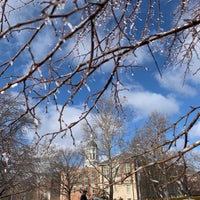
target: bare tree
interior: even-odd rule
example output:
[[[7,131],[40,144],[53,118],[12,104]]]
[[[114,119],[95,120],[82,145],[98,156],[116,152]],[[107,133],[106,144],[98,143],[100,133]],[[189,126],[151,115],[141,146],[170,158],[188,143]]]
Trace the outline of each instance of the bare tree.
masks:
[[[11,151],[9,163],[7,169],[0,167],[1,180],[0,181],[0,197],[3,199],[17,199],[27,197],[29,197],[33,195],[37,187],[37,181],[36,177],[37,177],[36,167],[37,163],[37,159],[35,158],[33,149],[28,146],[23,145],[23,148],[18,147],[13,151]]]
[[[16,148],[17,147],[21,147],[25,142],[26,140],[29,144],[30,142],[28,137],[27,134],[29,130],[34,128],[34,118],[28,114],[20,118],[20,120],[16,121],[14,120],[17,118],[23,113],[24,113],[24,101],[17,96],[15,96],[10,93],[4,93],[6,94],[0,96],[0,117],[1,115],[0,122],[0,143],[1,151],[4,152],[4,151],[9,153],[11,150]],[[12,125],[12,127],[10,123],[14,121],[15,121]]]
[[[55,196],[64,196],[68,199],[70,200],[71,198],[71,194],[74,187],[78,182],[79,175],[78,171],[80,167],[83,163],[83,158],[81,154],[77,151],[68,149],[63,150],[62,148],[61,150],[57,150],[54,155],[50,158],[49,162],[49,166],[47,176],[51,175],[52,177],[51,183],[52,182],[50,189],[52,192],[58,194]]]
[[[29,190],[34,188],[33,186],[35,182],[33,171],[35,165],[34,152],[29,145],[30,143],[29,139],[27,135],[28,130],[34,128],[34,121],[32,117],[27,114],[22,118],[14,123],[12,127],[9,127],[10,123],[24,112],[23,107],[23,102],[18,98],[6,92],[3,96],[0,96],[0,151],[1,155],[0,168],[1,177],[0,184],[0,196],[1,198],[19,194],[24,194]]]
[[[135,65],[135,51],[144,46],[148,48],[150,54],[155,62],[155,66],[161,75],[160,68],[157,63],[155,53],[162,54],[166,52],[164,56],[167,62],[172,62],[179,65],[186,63],[185,75],[191,70],[190,65],[194,56],[198,56],[198,52],[196,44],[199,40],[199,31],[198,26],[200,22],[199,13],[199,2],[195,0],[189,1],[178,1],[175,5],[177,8],[173,16],[174,22],[171,26],[165,22],[166,16],[162,11],[167,2],[157,0],[149,1],[136,0],[136,1],[123,0],[111,1],[107,0],[99,1],[79,1],[75,0],[70,2],[64,0],[44,1],[29,0],[25,1],[2,0],[1,3],[1,18],[0,34],[1,44],[4,48],[3,51],[8,53],[1,57],[0,66],[0,78],[4,81],[0,89],[1,93],[14,88],[22,95],[25,100],[26,109],[24,113],[36,114],[36,108],[41,105],[45,105],[48,111],[48,103],[52,101],[59,106],[61,95],[63,104],[57,110],[59,114],[60,129],[53,136],[61,132],[68,130],[87,117],[88,113],[93,109],[98,100],[107,89],[111,89],[115,97],[117,105],[120,104],[118,96],[120,90],[123,83],[120,72],[129,74],[136,68],[141,67]],[[72,104],[74,99],[79,93],[80,89],[86,89],[86,95],[83,100],[85,110],[80,117],[80,119],[69,124],[64,124],[65,120],[62,115],[66,106]],[[92,86],[94,80],[97,73],[104,67],[109,66],[111,69],[103,85],[96,90]],[[22,117],[23,114],[15,119],[10,124]],[[194,73],[198,73],[200,69],[196,69]],[[125,62],[127,57],[130,62]],[[141,20],[141,12],[143,16]]]
[[[85,134],[90,135],[86,137],[89,138],[91,134],[95,140],[98,146],[98,153],[99,161],[98,165],[102,167],[102,171],[97,167],[94,166],[97,171],[102,176],[104,180],[103,185],[104,185],[104,189],[109,188],[108,193],[109,199],[112,200],[113,198],[114,186],[117,181],[117,177],[120,172],[119,171],[122,156],[116,159],[122,152],[124,148],[125,142],[124,138],[126,133],[125,130],[125,122],[126,118],[121,115],[117,112],[115,108],[114,103],[111,98],[105,98],[105,97],[99,101],[96,107],[96,112],[93,116],[92,125],[90,131]],[[89,130],[88,128],[84,130]],[[92,166],[92,160],[91,163]]]
[[[153,112],[141,128],[142,129],[138,129],[133,139],[131,146],[131,150],[134,155],[136,165],[136,169],[142,166],[148,165],[148,163],[154,163],[153,166],[147,166],[137,173],[140,195],[142,199],[147,198],[158,198],[169,199],[171,195],[185,195],[181,192],[183,191],[179,192],[179,187],[176,182],[181,180],[185,173],[184,158],[182,157],[168,161],[159,163],[159,161],[164,160],[171,156],[172,152],[169,149],[167,145],[163,145],[167,139],[168,132],[164,131],[168,125],[169,121],[168,121],[167,117],[162,114],[157,112]]]
[[[26,108],[22,114],[8,123],[8,127],[12,128],[13,123],[20,119],[27,113],[37,117],[37,109],[40,105],[45,107],[48,113],[49,102],[56,103],[59,115],[58,119],[61,128],[53,133],[46,133],[54,138],[58,134],[62,134],[69,130],[83,120],[87,118],[88,114],[92,111],[100,98],[105,91],[109,89],[115,98],[117,108],[120,104],[120,100],[119,95],[123,85],[123,77],[120,75],[126,73],[131,76],[132,72],[138,67],[145,68],[146,66],[139,66],[135,65],[135,54],[136,50],[142,47],[146,47],[153,60],[157,69],[161,77],[162,74],[155,55],[161,55],[166,59],[166,63],[185,67],[185,77],[188,73],[199,74],[199,67],[194,71],[190,65],[196,56],[198,58],[199,27],[200,21],[200,4],[198,0],[186,0],[176,1],[176,11],[172,17],[174,21],[170,26],[166,18],[169,14],[162,12],[168,2],[157,0],[148,1],[144,0],[121,0],[111,1],[107,0],[97,1],[75,0],[70,2],[63,0],[43,1],[31,0],[21,1],[1,0],[0,34],[1,44],[4,48],[0,62],[0,70],[1,84],[0,91],[2,95],[5,91],[15,89],[24,98]],[[187,137],[191,129],[199,118],[199,106],[191,108],[189,112],[176,121],[169,129],[175,130],[176,126],[185,120],[184,131],[177,133],[173,132],[172,136],[168,144],[173,145],[180,137],[185,136],[185,145],[179,152],[174,153],[171,159],[182,155],[199,145],[200,141],[196,141],[187,147]],[[80,89],[85,90],[85,96],[82,98],[84,110],[77,121],[67,124],[63,115],[67,105],[71,105],[79,94]],[[105,83],[97,88],[92,87],[97,74],[109,67],[111,72],[105,75]]]
[[[200,194],[200,191],[198,186],[200,182],[199,165],[199,161],[200,161],[199,157],[199,153],[191,152],[184,156],[184,160],[183,164],[185,168],[185,173],[183,177],[177,182],[180,186],[180,189],[183,194],[189,199],[192,197],[190,196],[195,196]]]

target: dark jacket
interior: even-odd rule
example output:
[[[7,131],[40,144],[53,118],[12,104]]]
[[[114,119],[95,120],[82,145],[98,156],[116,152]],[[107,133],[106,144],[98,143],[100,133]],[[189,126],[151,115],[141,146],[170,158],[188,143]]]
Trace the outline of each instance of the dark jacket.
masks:
[[[84,192],[81,196],[80,200],[87,200],[87,197],[85,193]]]

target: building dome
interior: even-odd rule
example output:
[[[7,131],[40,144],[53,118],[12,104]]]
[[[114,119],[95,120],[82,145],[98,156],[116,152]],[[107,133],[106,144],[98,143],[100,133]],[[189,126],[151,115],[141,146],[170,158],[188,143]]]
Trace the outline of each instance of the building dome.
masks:
[[[85,161],[84,166],[86,167],[93,166],[98,164],[98,147],[93,137],[91,137],[89,142],[87,144],[85,148]]]
[[[95,141],[93,140],[95,139],[93,139],[89,141],[87,145],[91,147],[96,147],[97,149],[97,145]]]

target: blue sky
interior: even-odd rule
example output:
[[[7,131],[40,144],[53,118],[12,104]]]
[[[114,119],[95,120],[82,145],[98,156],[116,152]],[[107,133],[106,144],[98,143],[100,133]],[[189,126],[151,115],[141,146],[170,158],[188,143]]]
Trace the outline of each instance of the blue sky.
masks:
[[[129,54],[120,61],[124,63],[137,66],[134,71],[127,71],[121,70],[120,75],[122,81],[124,85],[128,90],[121,92],[121,96],[125,96],[126,100],[124,104],[136,112],[132,121],[132,128],[143,122],[154,110],[162,113],[168,115],[171,121],[178,119],[182,115],[189,111],[190,106],[199,106],[199,98],[200,73],[193,75],[196,69],[200,66],[200,62],[197,56],[194,56],[190,67],[191,71],[184,80],[185,64],[181,67],[171,65],[164,69],[163,66],[165,59],[165,44],[157,42],[150,44],[150,45],[155,54],[158,65],[162,73],[162,78],[157,69],[154,61],[147,47],[142,47],[136,50],[135,54]],[[63,116],[68,124],[79,119],[83,111],[83,104],[86,97],[103,85],[110,74],[113,66],[113,62],[108,62],[90,78],[74,99],[74,103],[69,105],[64,111]],[[47,19],[46,26],[40,35],[36,38],[31,46],[32,51],[34,55],[37,62],[56,45],[57,41],[50,25],[49,19]],[[0,64],[13,57],[13,56],[27,39],[30,33],[27,31],[13,33],[13,37],[8,36],[10,42],[3,37],[0,41]],[[27,48],[22,55],[11,64],[11,69],[6,72],[0,79],[0,86],[3,87],[8,83],[16,79],[10,75],[17,75],[25,74],[29,71],[31,64],[30,59],[30,55]],[[59,129],[58,116],[54,102],[50,100],[49,107],[49,112],[45,113],[44,104],[39,106],[37,112],[41,119],[42,124],[38,131],[41,135],[47,132],[56,131]],[[11,24],[15,24],[25,19],[30,19],[38,13],[38,7],[31,4],[29,9],[20,9],[15,12],[10,12],[9,21]],[[175,8],[176,0],[162,1],[163,21],[162,28],[167,31],[173,24],[173,18],[169,13]],[[71,37],[62,48],[58,51],[57,56],[60,57],[70,51],[74,46],[76,39]],[[60,91],[56,93],[56,97],[60,105],[64,103],[68,95],[70,95],[70,88],[64,86]],[[90,38],[86,37],[78,47],[78,51],[85,54],[89,49],[89,44]],[[199,139],[200,124],[198,122],[195,126],[191,135],[190,142]],[[80,21],[76,15],[76,18],[69,18],[66,22],[69,31],[75,27]],[[72,65],[74,66],[81,61],[77,59],[73,60],[76,55],[76,51],[70,55],[68,60],[61,65]],[[82,139],[81,126],[77,126],[73,128],[74,135],[78,144]],[[68,136],[61,140],[59,136],[55,141],[61,145],[72,145],[72,139]],[[39,76],[44,78],[48,76],[48,69],[44,67],[34,75]],[[62,4],[58,12],[64,12],[71,9],[72,5],[68,0],[64,8]],[[140,19],[142,23],[145,12],[145,8],[141,13],[137,22],[136,27],[140,33]],[[16,93],[20,91],[21,85],[11,88],[12,91]],[[15,6],[20,6],[19,2],[11,0],[7,2]],[[150,35],[156,31],[153,24]],[[69,73],[67,68],[60,73]],[[197,48],[200,53],[200,45],[198,42]],[[116,41],[113,40],[113,47]],[[186,13],[186,19],[189,13]],[[45,84],[43,89],[45,92]]]

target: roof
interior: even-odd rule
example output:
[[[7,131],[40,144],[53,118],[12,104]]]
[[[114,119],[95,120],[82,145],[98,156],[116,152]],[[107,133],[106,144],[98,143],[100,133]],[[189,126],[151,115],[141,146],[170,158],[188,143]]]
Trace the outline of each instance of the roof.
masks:
[[[88,142],[88,146],[96,147],[97,149],[97,145],[95,141],[93,140],[92,140]]]

